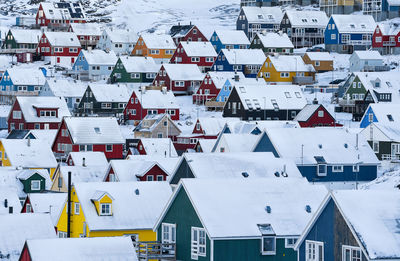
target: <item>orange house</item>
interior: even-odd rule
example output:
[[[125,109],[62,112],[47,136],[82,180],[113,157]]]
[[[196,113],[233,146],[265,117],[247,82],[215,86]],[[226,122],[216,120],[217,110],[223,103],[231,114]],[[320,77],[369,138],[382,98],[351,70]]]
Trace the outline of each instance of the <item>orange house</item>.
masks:
[[[135,56],[139,56],[152,57],[153,59],[165,61],[170,59],[173,55],[175,51],[176,47],[174,42],[171,36],[169,35],[142,34],[139,38],[131,54],[131,55]]]

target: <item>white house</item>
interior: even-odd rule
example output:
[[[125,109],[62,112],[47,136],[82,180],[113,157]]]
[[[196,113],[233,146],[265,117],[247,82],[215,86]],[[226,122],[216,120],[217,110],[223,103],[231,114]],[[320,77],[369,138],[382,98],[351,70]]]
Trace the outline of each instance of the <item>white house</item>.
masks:
[[[383,58],[378,51],[354,51],[349,60],[350,60],[350,72],[365,71],[380,71],[385,69],[385,67],[383,63]]]

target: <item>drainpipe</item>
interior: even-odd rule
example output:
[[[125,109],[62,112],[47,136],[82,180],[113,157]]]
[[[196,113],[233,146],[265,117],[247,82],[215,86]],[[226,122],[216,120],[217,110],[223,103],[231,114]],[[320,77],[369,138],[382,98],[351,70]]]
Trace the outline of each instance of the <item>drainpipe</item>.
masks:
[[[68,193],[67,210],[67,238],[70,238],[71,236],[71,171],[69,171],[68,174]]]

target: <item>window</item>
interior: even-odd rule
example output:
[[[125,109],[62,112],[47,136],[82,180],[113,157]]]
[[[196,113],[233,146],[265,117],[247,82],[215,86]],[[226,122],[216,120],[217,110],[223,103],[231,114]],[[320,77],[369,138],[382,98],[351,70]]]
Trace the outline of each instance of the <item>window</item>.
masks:
[[[74,203],[74,213],[75,215],[79,215],[80,213],[80,203]]]
[[[343,165],[333,165],[332,168],[332,172],[343,172]]]
[[[191,62],[200,62],[200,58],[198,57],[192,57],[191,60]]]
[[[320,66],[320,61],[315,61],[315,66],[318,67]]]
[[[276,238],[273,236],[264,236],[266,237],[262,237],[262,254],[265,255],[275,255],[276,251]]]
[[[131,73],[131,79],[139,79],[140,78],[140,74],[138,73]]]
[[[163,181],[164,179],[163,175],[157,175],[157,181]]]
[[[174,224],[162,223],[162,243],[175,243],[176,241],[176,225]]]
[[[336,40],[336,34],[331,34],[331,40]]]
[[[106,147],[106,152],[112,152],[113,150],[113,145],[111,144],[107,144]]]
[[[294,248],[295,243],[296,245],[297,239],[298,238],[286,238],[285,241],[285,248]]]
[[[201,228],[193,227],[191,229],[191,258],[197,261],[199,255],[205,257],[206,255],[206,236],[205,229]]]
[[[318,117],[322,118],[323,116],[324,118],[324,112],[325,111],[322,110],[318,111]]]
[[[326,176],[327,174],[327,165],[325,164],[318,164],[317,166],[318,176]]]
[[[314,241],[310,241],[306,240],[306,261],[324,261],[324,246],[323,242]]]
[[[146,180],[149,181],[153,181],[154,180],[152,175],[148,175],[147,177],[146,175]]]
[[[393,122],[394,120],[392,115],[390,114],[388,114],[387,117],[389,121]]]
[[[13,119],[21,119],[22,117],[21,111],[13,111]]]
[[[175,87],[184,87],[184,81],[175,81]]]
[[[371,124],[373,121],[374,116],[373,113],[369,113],[368,116],[368,120]]]
[[[40,180],[32,180],[31,183],[31,190],[36,190],[34,191],[40,190]]]
[[[348,34],[343,34],[342,37],[342,43],[348,43],[350,40],[350,35]]]
[[[381,43],[382,41],[382,37],[375,37],[375,42],[377,43]]]
[[[343,245],[342,248],[342,261],[361,261],[361,250],[359,247],[355,247]]]
[[[109,203],[101,203],[100,206],[100,215],[111,215],[112,211],[111,210],[111,204]]]
[[[379,153],[379,142],[375,141],[373,143],[373,150],[375,153]]]
[[[67,233],[66,232],[58,231],[58,234],[59,238],[67,238]]]
[[[359,172],[359,165],[357,164],[355,165],[353,165],[353,172]]]

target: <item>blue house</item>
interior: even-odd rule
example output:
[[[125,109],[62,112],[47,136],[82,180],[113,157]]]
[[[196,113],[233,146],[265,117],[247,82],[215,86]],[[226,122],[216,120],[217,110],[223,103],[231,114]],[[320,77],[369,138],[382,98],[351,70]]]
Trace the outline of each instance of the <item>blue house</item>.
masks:
[[[213,45],[217,53],[219,53],[221,49],[248,49],[250,45],[250,42],[246,35],[243,31],[239,30],[215,30],[210,39],[211,44]]]
[[[241,10],[238,17],[236,24],[236,29],[244,31],[246,35],[251,41],[257,32],[269,31],[270,32],[275,32],[279,31],[281,22],[283,15],[282,10],[278,7],[262,7],[248,6],[244,6]]]
[[[358,184],[367,182],[373,180],[377,177],[377,169],[379,162],[376,156],[366,140],[361,135],[350,133],[343,129],[331,128],[281,128],[275,129],[271,128],[266,131],[255,146],[253,152],[271,152],[277,157],[293,159],[303,176],[310,182],[320,182],[333,189],[353,188],[358,186]]]
[[[400,105],[396,104],[388,103],[371,103],[368,107],[363,116],[360,122],[360,128],[365,128],[371,124],[372,122],[377,123],[384,125],[394,125],[397,121],[397,125],[400,121]]]
[[[252,78],[256,78],[260,70],[266,59],[264,52],[260,49],[222,49],[219,53],[215,62],[213,66],[215,71],[220,71],[241,72],[247,77]]]
[[[372,44],[372,36],[376,27],[376,24],[373,17],[370,15],[337,15],[335,14],[330,17],[329,21],[325,30],[325,47],[329,52],[347,53],[352,54],[356,50],[366,50],[370,48]]]
[[[400,196],[398,192],[394,190],[389,191],[375,190],[344,190],[342,191],[334,191],[326,198],[317,212],[297,242],[295,247],[298,251],[298,260],[303,261],[314,260],[335,261],[339,260],[346,261],[360,260],[358,261],[377,260],[400,260],[400,249],[399,224],[400,209],[398,207],[400,203]]]
[[[102,50],[92,50],[88,51],[82,49],[72,68],[73,72],[77,79],[89,81],[90,80],[98,81],[101,80],[107,80],[110,76],[118,59],[114,51],[106,52]]]
[[[216,98],[217,103],[218,102],[226,102],[233,88],[237,85],[245,85],[243,84],[250,85],[256,85],[265,86],[265,82],[261,79],[262,80],[259,80],[255,78],[245,78],[244,74],[240,72],[237,72],[236,76],[232,79],[228,79],[223,86],[219,92]]]
[[[44,85],[46,80],[42,70],[38,69],[22,68],[14,67],[8,69],[4,72],[3,76],[0,82],[0,102],[12,104],[15,97],[21,95],[37,95],[40,90]]]

